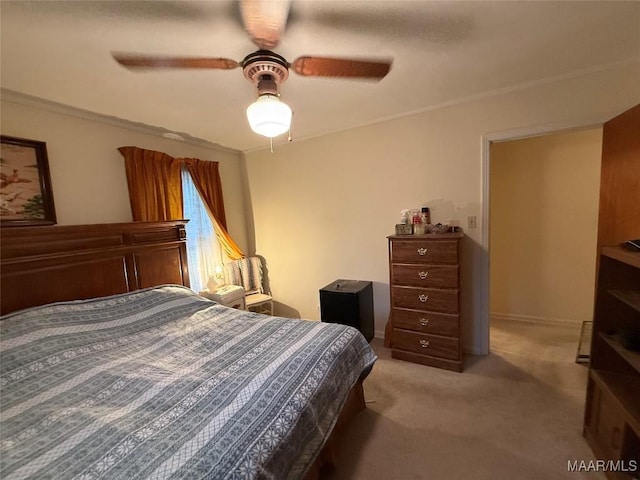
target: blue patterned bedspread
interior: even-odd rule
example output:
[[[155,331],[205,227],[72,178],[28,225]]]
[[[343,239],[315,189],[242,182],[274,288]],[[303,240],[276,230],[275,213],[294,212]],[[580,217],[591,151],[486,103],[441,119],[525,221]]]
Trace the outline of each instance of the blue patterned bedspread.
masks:
[[[231,309],[202,298],[181,286],[162,286],[116,296],[33,308],[5,316],[0,323],[0,407],[0,477],[6,480],[28,478],[64,480],[75,479],[296,479],[303,478],[332,428],[352,386],[369,372],[377,358],[363,336],[356,329],[336,324],[272,317]]]

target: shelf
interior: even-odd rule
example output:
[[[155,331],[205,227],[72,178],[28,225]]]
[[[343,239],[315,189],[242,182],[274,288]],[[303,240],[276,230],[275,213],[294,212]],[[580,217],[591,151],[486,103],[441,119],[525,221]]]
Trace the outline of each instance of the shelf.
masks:
[[[640,268],[640,252],[635,252],[624,248],[620,246],[604,246],[601,250],[602,255],[632,266],[636,268]]]
[[[637,371],[640,372],[640,352],[631,351],[623,347],[620,341],[616,335],[612,335],[606,334],[601,332],[599,335],[603,338],[605,342],[609,345],[628,363]],[[640,404],[640,401],[637,402]]]
[[[590,374],[594,381],[613,398],[625,414],[626,422],[640,437],[640,400],[640,378],[633,376],[623,375],[601,370],[591,370]]]
[[[609,293],[613,296],[619,300],[632,308],[640,313],[640,291],[628,290],[610,290]]]

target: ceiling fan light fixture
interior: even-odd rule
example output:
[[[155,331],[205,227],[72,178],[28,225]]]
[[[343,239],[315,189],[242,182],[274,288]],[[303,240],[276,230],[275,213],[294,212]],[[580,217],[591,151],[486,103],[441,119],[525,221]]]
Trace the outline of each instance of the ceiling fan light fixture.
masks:
[[[290,129],[292,114],[291,108],[276,96],[271,94],[263,94],[258,97],[258,99],[247,108],[247,116],[251,129],[258,134],[271,138],[276,137],[286,132]]]

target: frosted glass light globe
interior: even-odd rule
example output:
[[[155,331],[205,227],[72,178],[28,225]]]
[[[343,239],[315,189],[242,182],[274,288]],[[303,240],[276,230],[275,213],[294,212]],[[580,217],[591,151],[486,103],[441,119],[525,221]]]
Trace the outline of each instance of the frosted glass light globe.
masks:
[[[257,133],[266,137],[272,138],[280,135],[288,131],[290,127],[292,115],[291,108],[274,95],[268,94],[263,94],[253,103],[247,109],[247,117],[252,130]]]

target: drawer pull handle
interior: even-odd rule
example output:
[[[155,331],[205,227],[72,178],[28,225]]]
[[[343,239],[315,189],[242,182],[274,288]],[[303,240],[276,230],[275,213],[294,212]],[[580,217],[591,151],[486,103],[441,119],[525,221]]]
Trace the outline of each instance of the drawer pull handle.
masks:
[[[422,317],[419,322],[421,326],[426,326],[428,325],[430,320],[426,318]]]
[[[425,279],[429,276],[429,272],[427,271],[420,271],[418,274],[421,279]]]
[[[423,303],[427,302],[429,296],[424,294],[420,294],[418,297],[419,301]]]
[[[418,247],[417,252],[420,256],[424,256],[427,252],[427,249],[425,248],[419,248]]]
[[[427,340],[421,339],[420,342],[420,346],[423,348],[428,348],[429,346],[429,341]]]

